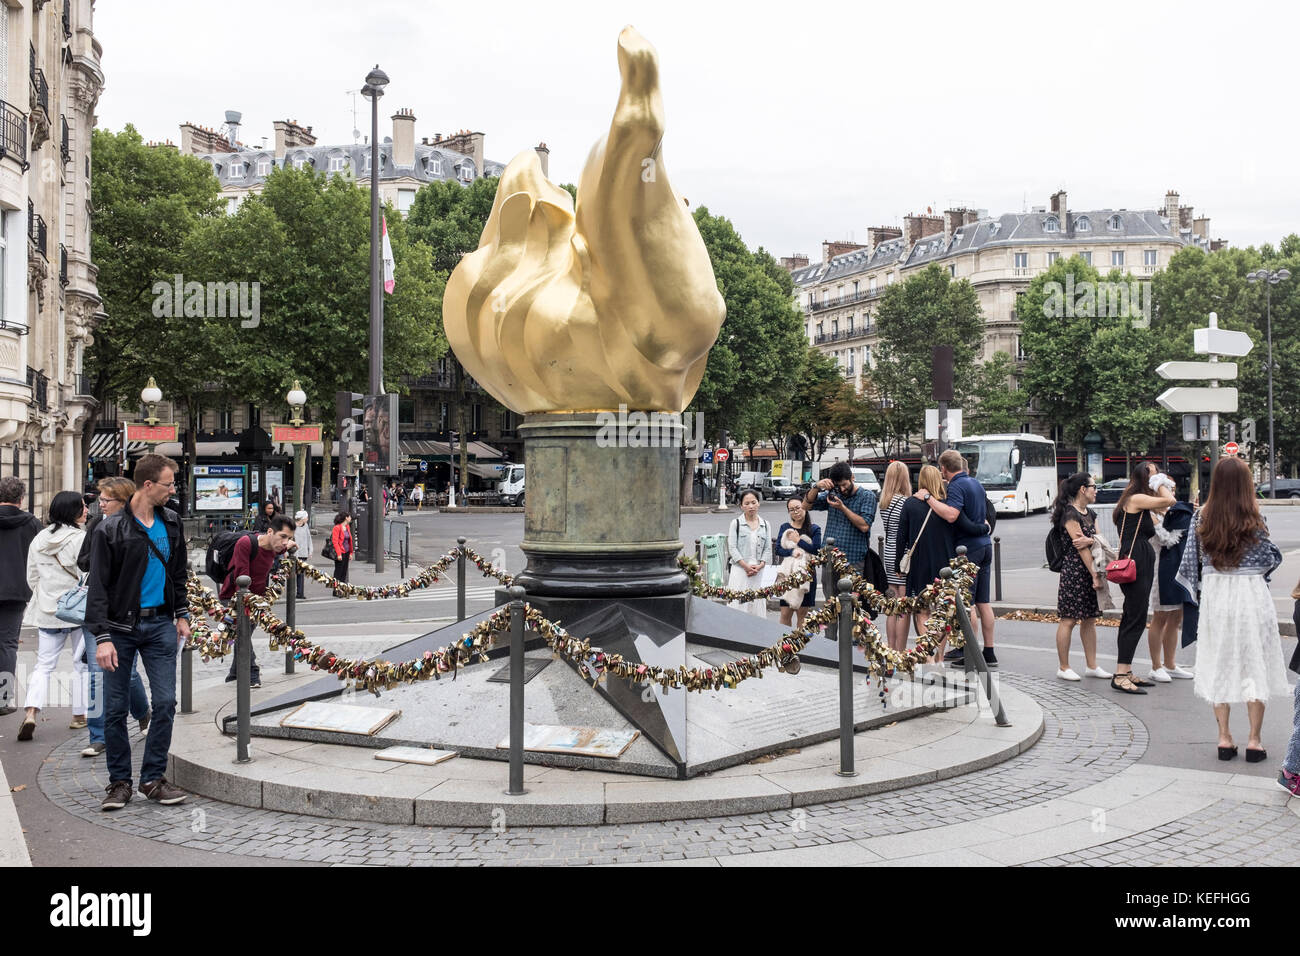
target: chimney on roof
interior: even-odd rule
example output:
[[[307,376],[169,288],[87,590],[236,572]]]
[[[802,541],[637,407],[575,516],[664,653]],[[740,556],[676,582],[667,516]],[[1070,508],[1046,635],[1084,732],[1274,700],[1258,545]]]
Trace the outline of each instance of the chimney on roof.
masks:
[[[868,227],[867,232],[867,240],[866,247],[868,256],[873,255],[878,246],[883,242],[893,239],[901,238],[903,234],[901,229],[894,227],[883,226],[879,227]]]
[[[979,220],[979,210],[969,208],[965,210],[964,225],[969,225],[977,223]]]
[[[964,208],[947,209],[943,215],[944,228],[943,229],[945,243],[950,241],[956,230],[964,224],[966,214],[968,210]]]
[[[780,258],[780,265],[786,270],[791,272],[797,269],[804,268],[809,265],[809,259],[807,255],[797,253],[790,256]]]
[[[549,149],[544,142],[540,142],[534,149],[537,154],[543,176],[549,177]]]
[[[1193,221],[1192,228],[1194,235],[1203,239],[1209,240],[1209,228],[1210,218],[1206,216],[1196,217]]]
[[[1051,212],[1057,215],[1060,220],[1063,231],[1066,226],[1068,211],[1067,194],[1065,190],[1061,189],[1051,196],[1049,207]]]
[[[416,118],[412,110],[401,108],[391,118],[393,124],[392,145],[392,160],[395,166],[413,167],[415,162],[414,141],[414,130]]]
[[[919,239],[944,232],[944,221],[942,217],[926,215],[908,215],[904,219],[903,237],[907,246],[913,246]]]
[[[845,241],[828,241],[823,241],[822,248],[822,259],[823,263],[829,263],[833,258],[842,254],[863,248],[861,244]]]
[[[274,121],[273,126],[275,134],[275,158],[279,160],[283,159],[288,149],[316,145],[316,139],[312,134],[311,127],[304,127],[298,124],[296,120]]]
[[[1169,220],[1171,230],[1176,234],[1179,228],[1179,195],[1176,191],[1168,190],[1165,196],[1163,216]]]

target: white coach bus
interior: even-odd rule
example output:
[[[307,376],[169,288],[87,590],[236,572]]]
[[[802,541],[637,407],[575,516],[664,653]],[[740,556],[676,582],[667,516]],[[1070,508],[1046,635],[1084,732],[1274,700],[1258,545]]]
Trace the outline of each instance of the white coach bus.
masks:
[[[1055,443],[1032,433],[971,436],[955,441],[952,446],[968,461],[970,474],[983,485],[989,502],[998,514],[1025,514],[1050,508],[1058,489]]]

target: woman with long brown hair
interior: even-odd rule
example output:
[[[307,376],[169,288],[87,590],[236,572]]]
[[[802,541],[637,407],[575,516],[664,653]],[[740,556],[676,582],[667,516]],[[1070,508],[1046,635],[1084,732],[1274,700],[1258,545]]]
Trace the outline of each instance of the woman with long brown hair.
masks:
[[[1194,693],[1212,704],[1218,725],[1218,757],[1226,761],[1238,755],[1229,727],[1230,704],[1246,703],[1250,728],[1246,751],[1247,762],[1261,762],[1267,755],[1260,738],[1266,700],[1271,696],[1289,694],[1274,602],[1265,581],[1283,560],[1280,552],[1267,536],[1267,526],[1259,511],[1248,466],[1238,458],[1222,458],[1214,468],[1208,498],[1192,525],[1177,579],[1199,602],[1197,666],[1193,683]]]
[[[906,596],[915,596],[936,580],[942,568],[947,567],[956,553],[953,526],[943,519],[931,520],[932,510],[927,502],[931,496],[943,501],[946,497],[946,489],[940,470],[932,465],[924,465],[918,474],[918,491],[905,502],[899,525],[896,561],[896,568],[900,571],[904,556],[910,554],[910,567],[906,575]],[[929,618],[928,612],[916,612],[915,619],[918,633],[922,633]],[[944,643],[935,648],[934,663],[942,663]]]
[[[897,571],[899,527],[904,506],[913,493],[908,466],[900,461],[893,461],[887,467],[878,510],[883,520],[885,542],[883,559],[891,597],[900,598],[906,594],[907,577]],[[909,623],[908,614],[886,616],[886,630],[888,645],[892,650],[906,651]]]
[[[1158,470],[1152,462],[1141,462],[1133,469],[1130,480],[1113,511],[1113,521],[1120,534],[1117,550],[1120,560],[1131,558],[1136,566],[1136,577],[1131,581],[1121,584],[1124,602],[1117,640],[1117,666],[1111,681],[1112,688],[1130,694],[1146,694],[1142,688],[1155,686],[1154,682],[1141,679],[1132,672],[1132,661],[1147,621],[1148,605],[1156,571],[1155,554],[1150,542],[1155,532],[1152,512],[1165,510],[1176,501],[1172,492],[1163,482],[1153,490],[1149,482]]]

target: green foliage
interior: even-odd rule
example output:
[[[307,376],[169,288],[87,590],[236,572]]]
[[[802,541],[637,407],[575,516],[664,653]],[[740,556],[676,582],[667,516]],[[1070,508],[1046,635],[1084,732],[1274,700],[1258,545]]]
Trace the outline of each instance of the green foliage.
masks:
[[[724,428],[747,441],[756,441],[768,436],[779,409],[800,385],[807,346],[802,313],[792,304],[790,276],[765,251],[751,252],[727,219],[711,215],[705,206],[697,208],[694,217],[708,251],[727,313],[717,341],[710,351],[705,374],[691,408],[704,415],[709,429],[715,435]]]
[[[200,390],[203,371],[217,357],[224,340],[202,335],[202,320],[153,316],[155,282],[172,283],[175,273],[193,277],[182,247],[197,226],[221,214],[219,186],[208,165],[195,157],[181,156],[173,149],[148,147],[130,124],[120,134],[97,128],[92,135],[91,209],[94,220],[90,252],[98,270],[97,284],[104,310],[94,330],[95,343],[87,354],[85,367],[98,397],[134,402],[151,374],[169,400],[191,401]]]
[[[801,373],[780,405],[776,419],[777,427],[785,433],[802,435],[807,443],[807,454],[814,459],[821,459],[828,443],[841,426],[836,417],[852,393],[852,387],[844,378],[835,360],[805,342]]]
[[[974,400],[973,407],[965,413],[963,429],[973,434],[1018,432],[1025,419],[1027,402],[1024,391],[1010,389],[1010,378],[1016,371],[1014,360],[1007,352],[997,351],[990,360],[976,368],[971,394]]]
[[[413,239],[424,243],[432,252],[432,269],[448,277],[464,255],[478,247],[482,232],[492,208],[499,180],[495,177],[482,177],[465,186],[453,180],[436,181],[420,188],[407,215],[406,224]]]
[[[931,405],[932,353],[935,345],[952,345],[954,352],[954,402],[959,405],[972,395],[976,380],[976,359],[983,342],[983,315],[974,290],[968,280],[953,280],[945,270],[934,264],[890,288],[883,295],[877,314],[880,342],[877,363],[872,375],[874,390],[889,403],[890,429],[904,436],[922,431],[925,409]]]

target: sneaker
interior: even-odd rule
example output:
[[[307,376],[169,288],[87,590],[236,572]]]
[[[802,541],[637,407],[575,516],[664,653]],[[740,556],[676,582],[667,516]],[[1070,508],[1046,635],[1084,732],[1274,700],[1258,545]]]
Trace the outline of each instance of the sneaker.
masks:
[[[1074,682],[1081,680],[1080,676],[1070,668],[1058,669],[1056,675],[1058,679]]]
[[[188,794],[179,788],[167,782],[164,777],[149,783],[140,783],[140,792],[149,799],[164,805],[171,805],[181,803],[187,798]]]
[[[146,733],[151,721],[151,711],[147,711],[145,715],[140,718],[138,722],[140,733]]]
[[[129,781],[118,781],[109,784],[107,788],[107,795],[101,804],[101,811],[120,810],[132,799],[132,788]]]
[[[1151,680],[1158,683],[1170,683],[1174,679],[1162,668],[1157,668],[1150,671],[1147,676]]]
[[[989,669],[998,669],[998,663],[993,647],[985,647],[982,651],[983,657],[986,664]]]
[[[105,747],[105,743],[100,742],[96,743],[92,743],[87,747],[81,751],[81,757],[92,758],[104,753]]]
[[[1300,795],[1300,775],[1294,774],[1282,769],[1276,782],[1285,790],[1293,795]]]
[[[1175,665],[1164,669],[1169,676],[1174,679],[1194,679],[1194,673],[1179,666]]]
[[[964,658],[964,648],[958,648],[949,651],[945,654],[943,660],[947,663],[957,662],[958,663],[962,662]]]
[[[1114,675],[1099,666],[1085,669],[1085,676],[1092,678],[1109,679]]]
[[[262,685],[260,680],[260,676],[253,676],[250,681],[250,689],[260,689]]]
[[[86,719],[84,715],[75,715],[68,726],[69,729],[77,730],[86,729],[87,725]]]

